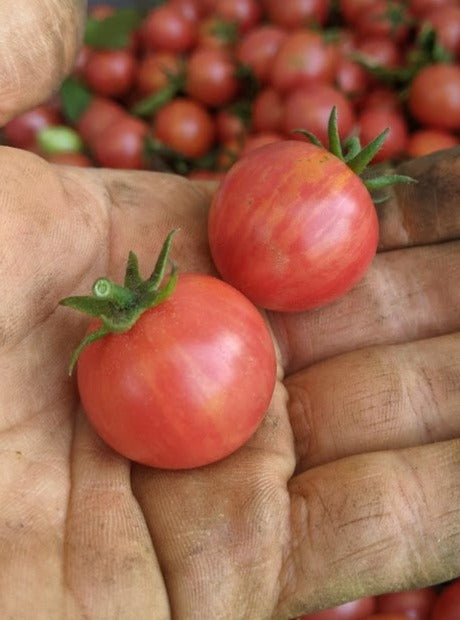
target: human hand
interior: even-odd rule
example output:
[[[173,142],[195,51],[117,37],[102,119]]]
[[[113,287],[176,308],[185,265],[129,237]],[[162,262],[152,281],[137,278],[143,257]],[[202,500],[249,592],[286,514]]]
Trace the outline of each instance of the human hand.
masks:
[[[364,281],[344,298],[321,310],[301,315],[269,315],[280,354],[280,380],[264,423],[247,445],[220,463],[193,471],[160,471],[134,465],[112,452],[93,432],[79,406],[74,383],[66,375],[67,362],[83,331],[86,320],[57,305],[62,296],[85,293],[99,274],[120,278],[129,248],[137,251],[141,265],[149,265],[169,229],[179,227],[172,258],[184,270],[213,271],[206,240],[207,185],[197,186],[177,177],[152,173],[55,168],[30,154],[3,148],[0,152],[1,269],[4,293],[0,316],[0,437],[2,468],[0,523],[1,547],[0,610],[6,618],[162,618],[287,619],[306,611],[369,594],[433,583],[460,574],[458,409],[459,391],[458,242],[460,223],[453,205],[460,189],[457,181],[460,151],[412,162],[404,172],[417,177],[425,166],[430,175],[415,187],[395,189],[396,198],[382,207],[382,249]]]

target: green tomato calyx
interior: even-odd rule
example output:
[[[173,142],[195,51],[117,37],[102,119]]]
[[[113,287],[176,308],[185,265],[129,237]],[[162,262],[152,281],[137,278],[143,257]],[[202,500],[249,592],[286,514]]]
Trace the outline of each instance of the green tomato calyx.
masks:
[[[337,108],[334,106],[329,117],[328,126],[328,140],[329,144],[327,150],[346,164],[354,172],[360,177],[363,183],[370,192],[374,190],[379,190],[387,186],[397,183],[411,183],[417,181],[409,176],[397,174],[384,174],[371,178],[364,178],[360,176],[382,146],[389,132],[388,128],[383,131],[373,140],[363,147],[362,147],[358,136],[353,135],[348,138],[342,143],[339,136],[337,118]],[[298,129],[293,132],[302,134],[314,144],[322,148],[326,148],[314,134],[304,129]]]
[[[168,235],[159,254],[152,274],[144,281],[140,275],[137,255],[131,251],[128,258],[123,287],[104,277],[98,278],[93,285],[91,296],[73,296],[62,299],[60,305],[67,306],[93,317],[99,318],[102,324],[100,328],[90,333],[85,337],[72,355],[68,370],[70,375],[83,349],[91,343],[111,333],[122,333],[128,331],[145,311],[158,305],[167,299],[174,291],[178,276],[176,268],[173,264],[166,282],[161,286],[166,275],[169,254],[173,236],[177,231],[173,230]]]

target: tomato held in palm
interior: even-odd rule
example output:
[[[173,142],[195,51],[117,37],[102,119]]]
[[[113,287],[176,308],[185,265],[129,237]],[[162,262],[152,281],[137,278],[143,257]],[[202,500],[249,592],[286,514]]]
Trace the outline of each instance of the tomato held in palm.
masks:
[[[246,298],[228,284],[210,276],[189,273],[180,275],[175,290],[165,301],[143,313],[130,330],[119,334],[112,333],[90,344],[82,351],[78,363],[78,386],[84,409],[97,432],[115,450],[129,459],[154,467],[177,469],[197,467],[222,459],[246,442],[262,421],[271,399],[275,381],[276,368],[273,344],[268,330],[259,312]],[[97,318],[90,326],[90,331],[99,327]]]
[[[375,254],[378,240],[378,224],[375,208],[370,195],[360,178],[343,162],[323,148],[299,141],[288,140],[277,142],[252,151],[243,157],[230,169],[215,196],[211,205],[208,228],[211,252],[215,263],[223,278],[241,291],[258,306],[278,311],[302,311],[325,304],[342,295],[361,279]]]

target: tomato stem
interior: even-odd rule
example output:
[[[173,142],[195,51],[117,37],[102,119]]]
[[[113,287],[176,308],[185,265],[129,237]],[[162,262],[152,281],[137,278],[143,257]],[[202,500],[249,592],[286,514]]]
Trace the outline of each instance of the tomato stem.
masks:
[[[169,276],[164,284],[172,239],[176,231],[172,230],[164,242],[153,271],[149,278],[145,280],[140,276],[137,257],[133,251],[129,253],[124,282],[124,286],[119,285],[106,277],[98,278],[92,286],[92,296],[75,296],[62,299],[59,303],[99,319],[102,325],[95,330],[88,333],[72,355],[69,367],[69,374],[71,374],[80,354],[86,346],[107,335],[126,332],[132,327],[143,313],[165,301],[174,291],[178,276],[176,268],[172,264]]]

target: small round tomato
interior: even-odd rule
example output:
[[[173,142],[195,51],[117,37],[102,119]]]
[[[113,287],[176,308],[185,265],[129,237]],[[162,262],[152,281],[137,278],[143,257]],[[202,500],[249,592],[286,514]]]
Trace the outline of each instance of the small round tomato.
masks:
[[[302,311],[325,304],[342,295],[361,279],[375,254],[378,240],[378,224],[375,208],[370,195],[362,181],[345,163],[324,149],[309,143],[290,140],[283,140],[254,150],[243,156],[227,173],[214,198],[210,209],[208,231],[211,252],[216,266],[223,278],[241,291],[258,306],[278,311]]]
[[[460,66],[440,63],[426,66],[416,75],[411,84],[409,92],[409,109],[414,118],[420,122],[430,127],[451,130],[460,129]]]
[[[103,131],[97,135],[92,144],[92,153],[99,164],[105,167],[121,169],[141,169],[145,167],[144,152],[144,143],[149,130],[147,125],[138,119],[127,115],[117,120],[110,125]]]
[[[277,132],[271,131],[263,131],[247,135],[242,149],[240,155],[241,156],[245,155],[250,152],[263,146],[284,140],[286,139],[283,134]]]
[[[241,39],[236,49],[236,56],[241,63],[251,68],[254,74],[260,82],[265,83],[269,81],[272,64],[281,45],[287,35],[284,29],[277,26],[269,24],[263,24],[247,32]]]
[[[168,52],[150,52],[139,62],[137,70],[136,82],[139,93],[143,95],[154,93],[164,88],[170,83],[171,77],[177,77],[180,73],[182,69],[182,61],[179,55]]]
[[[76,126],[78,131],[84,142],[91,147],[97,136],[113,123],[124,117],[126,113],[122,106],[109,99],[95,96],[91,100],[89,104],[77,121]]]
[[[236,23],[240,32],[242,33],[251,30],[260,20],[262,16],[262,11],[258,0],[217,0],[215,11],[216,15],[227,21]]]
[[[213,120],[206,108],[194,100],[183,98],[178,98],[164,106],[158,111],[154,120],[154,126],[156,137],[164,144],[183,156],[194,158],[203,156],[208,152],[214,142],[215,134],[215,128]]]
[[[306,25],[315,26],[324,24],[329,16],[331,5],[331,0],[262,0],[271,21],[276,24],[289,29],[295,29]]]
[[[344,94],[337,89],[327,84],[316,84],[309,87],[304,86],[291,92],[285,100],[284,125],[286,133],[290,133],[292,137],[301,140],[306,139],[300,134],[292,134],[293,130],[304,129],[314,133],[323,144],[328,145],[328,123],[331,110],[335,105],[337,109],[339,135],[343,140],[351,131],[355,121],[353,109],[351,104]]]
[[[337,48],[333,45],[325,42],[321,34],[308,30],[298,30],[289,34],[282,43],[273,63],[271,74],[271,82],[274,87],[281,92],[285,92],[302,85],[320,82],[333,82],[338,62]]]
[[[423,18],[432,11],[436,10],[448,5],[452,5],[456,3],[456,0],[409,0],[408,7],[409,12],[413,15],[420,19]]]
[[[230,109],[224,109],[219,110],[216,114],[215,119],[216,135],[217,139],[220,143],[224,143],[236,139],[238,140],[243,138],[247,130],[246,125],[241,116],[238,115]]]
[[[413,590],[386,594],[376,597],[377,606],[376,611],[380,614],[404,614],[412,620],[429,620],[432,608],[436,599],[436,592],[434,588],[429,587]]]
[[[222,459],[244,444],[255,431],[264,417],[273,393],[276,371],[274,348],[269,332],[259,312],[243,295],[221,280],[201,274],[187,273],[179,276],[175,290],[164,302],[144,312],[129,331],[119,334],[110,334],[91,344],[82,351],[78,363],[78,386],[83,406],[90,421],[98,433],[114,450],[128,458],[152,467],[177,469],[198,467]],[[97,319],[90,324],[89,332],[97,329],[101,323]]]
[[[408,139],[408,130],[406,121],[403,114],[399,111],[380,108],[373,109],[369,107],[360,115],[358,122],[360,136],[362,144],[367,144],[375,138],[383,131],[388,128],[389,132],[385,141],[380,149],[374,157],[372,161],[375,163],[395,158],[399,156],[406,151]]]
[[[25,149],[31,149],[37,146],[36,140],[38,132],[44,128],[58,124],[61,120],[58,112],[45,105],[41,105],[34,108],[17,116],[6,124],[2,129],[3,135],[7,144],[13,147]]]
[[[361,39],[356,46],[356,51],[372,64],[388,68],[395,68],[401,64],[401,55],[400,48],[395,41],[386,36],[373,36]]]
[[[145,48],[153,50],[175,52],[185,52],[192,48],[196,41],[196,27],[195,23],[187,18],[183,13],[179,7],[172,5],[164,5],[152,9],[147,15],[142,25],[142,41]]]
[[[420,129],[413,132],[409,137],[406,148],[407,154],[411,157],[417,157],[426,155],[433,152],[450,148],[458,145],[459,141],[457,137],[451,133],[442,130],[428,129]]]
[[[367,620],[368,616],[374,612],[375,608],[375,601],[374,597],[366,597],[340,605],[336,607],[304,615],[296,620]]]
[[[278,91],[272,88],[267,88],[260,91],[258,95],[254,98],[252,108],[252,126],[255,132],[260,132],[273,131],[278,132],[284,130],[284,103]]]
[[[447,50],[452,53],[455,57],[459,57],[460,53],[460,7],[455,5],[451,6],[447,5],[429,12],[425,18],[426,22],[430,24],[436,33],[440,44]]]
[[[188,95],[209,106],[219,106],[230,102],[235,96],[239,87],[239,82],[236,76],[236,67],[232,58],[226,52],[216,49],[201,48],[195,51],[189,56],[187,67],[185,89]]]
[[[213,15],[211,15],[202,20],[198,26],[197,39],[197,49],[208,48],[228,51],[232,51],[237,38],[237,30],[235,24],[226,21]]]
[[[335,83],[339,90],[349,98],[355,99],[365,93],[370,80],[367,71],[358,63],[346,57],[342,57],[339,61],[336,74]]]
[[[172,6],[181,13],[184,17],[190,21],[195,24],[199,21],[201,14],[201,9],[197,0],[170,0],[169,5]]]
[[[409,32],[409,19],[406,6],[404,2],[395,2],[391,3],[387,0],[373,0],[365,9],[358,12],[354,20],[354,27],[361,36],[367,37],[378,36],[389,37],[397,42],[401,42],[405,40]]]
[[[128,50],[121,49],[119,50],[94,50],[89,57],[83,70],[84,78],[87,83],[94,92],[100,95],[110,97],[118,97],[125,94],[130,90],[134,83],[136,74],[136,60],[132,52]]]

